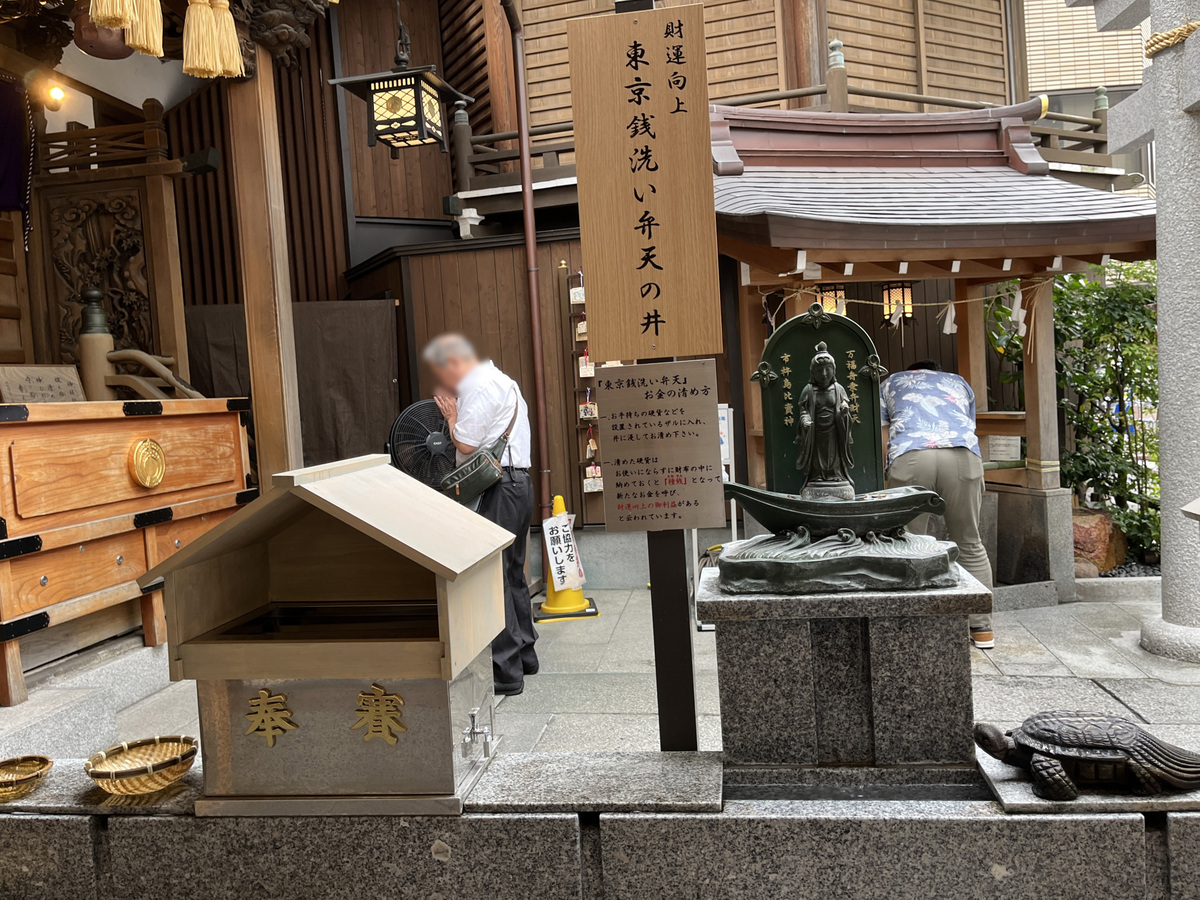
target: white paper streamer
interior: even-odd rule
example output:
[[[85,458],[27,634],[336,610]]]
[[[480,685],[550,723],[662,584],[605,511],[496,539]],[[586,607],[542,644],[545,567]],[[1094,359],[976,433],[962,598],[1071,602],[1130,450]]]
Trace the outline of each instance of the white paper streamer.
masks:
[[[1026,316],[1026,310],[1022,307],[1023,297],[1023,292],[1019,287],[1016,292],[1011,310],[1018,327],[1018,335],[1023,338],[1026,334],[1027,330],[1025,322]]]
[[[958,328],[956,323],[955,302],[949,302],[944,309],[942,315],[943,320],[942,333],[947,335],[957,333]]]

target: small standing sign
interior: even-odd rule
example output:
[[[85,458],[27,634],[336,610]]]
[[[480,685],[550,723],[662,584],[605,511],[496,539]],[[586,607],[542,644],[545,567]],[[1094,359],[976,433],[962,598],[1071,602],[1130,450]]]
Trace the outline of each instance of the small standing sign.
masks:
[[[549,571],[556,590],[563,591],[582,587],[585,582],[585,578],[574,537],[573,529],[575,518],[574,514],[565,513],[543,520],[544,537],[549,556]]]
[[[587,281],[589,340],[593,359],[614,360],[713,355],[724,352],[721,328],[703,6],[689,5],[570,20],[568,30],[582,249]]]
[[[723,526],[725,522],[721,453],[719,442],[715,361],[705,360],[625,366],[614,372],[605,372],[596,380],[600,398],[600,444],[606,472],[604,500],[607,531],[659,531]]]

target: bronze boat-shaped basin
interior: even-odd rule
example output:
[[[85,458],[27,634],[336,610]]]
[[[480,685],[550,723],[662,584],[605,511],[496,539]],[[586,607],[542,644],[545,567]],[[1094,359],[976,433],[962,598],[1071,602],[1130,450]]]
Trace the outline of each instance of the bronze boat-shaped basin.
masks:
[[[795,495],[762,490],[735,483],[725,483],[725,498],[735,500],[768,530],[777,533],[788,529],[806,528],[814,539],[834,534],[844,527],[858,533],[866,531],[889,532],[909,524],[915,517],[924,513],[943,514],[946,502],[935,492],[917,486],[907,486],[856,495],[854,500],[808,500]]]

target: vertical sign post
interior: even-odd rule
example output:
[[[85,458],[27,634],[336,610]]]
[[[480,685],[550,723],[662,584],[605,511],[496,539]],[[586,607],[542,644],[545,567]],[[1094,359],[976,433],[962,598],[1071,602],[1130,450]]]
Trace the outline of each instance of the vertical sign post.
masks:
[[[723,482],[720,448],[717,438],[716,368],[713,359],[694,361],[632,365],[606,371],[597,381],[600,420],[599,437],[606,468],[605,513],[608,531],[646,531],[650,568],[652,610],[661,747],[665,750],[697,750],[692,624],[684,529],[719,526],[724,523]]]
[[[636,360],[713,355],[723,352],[718,276],[703,7],[696,5],[659,9],[646,9],[569,21],[568,28],[583,262],[588,276],[590,356],[602,360]],[[697,744],[692,635],[685,528],[704,523],[709,504],[670,507],[636,508],[638,504],[668,502],[670,490],[690,485],[667,484],[667,478],[699,474],[666,471],[664,462],[675,449],[669,431],[696,431],[696,426],[663,426],[658,437],[642,434],[644,453],[634,454],[608,429],[610,447],[603,450],[607,474],[652,468],[650,475],[622,475],[621,490],[614,480],[605,487],[606,523],[611,530],[647,530],[661,749],[696,750]],[[632,400],[625,372],[625,388],[601,392],[600,422],[618,423],[622,399]],[[714,393],[712,425],[703,439],[719,472]],[[609,492],[631,494],[642,490],[660,491],[660,496],[610,500]],[[720,479],[698,494],[721,496]],[[662,482],[653,490],[632,484],[639,480]],[[675,378],[685,362],[659,377]],[[631,466],[613,465],[614,458],[632,460]],[[652,408],[667,419],[666,404]]]

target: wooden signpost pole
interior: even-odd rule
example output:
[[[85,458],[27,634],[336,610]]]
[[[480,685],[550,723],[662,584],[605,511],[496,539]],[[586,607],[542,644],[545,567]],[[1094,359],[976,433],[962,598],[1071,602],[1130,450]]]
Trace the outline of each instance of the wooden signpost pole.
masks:
[[[690,608],[685,533],[681,528],[667,531],[650,531],[646,532],[649,562],[656,686],[661,751],[694,751],[698,749],[697,719],[693,646],[694,627]]]

